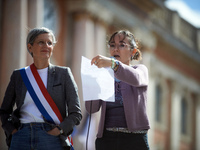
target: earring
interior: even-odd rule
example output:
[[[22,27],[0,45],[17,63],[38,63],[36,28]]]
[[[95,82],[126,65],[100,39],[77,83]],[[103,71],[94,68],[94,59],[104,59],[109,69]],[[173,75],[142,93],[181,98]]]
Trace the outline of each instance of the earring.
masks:
[[[138,49],[134,48],[132,53],[134,54],[138,51],[136,50]]]
[[[131,60],[136,59],[139,53],[138,52],[136,48],[135,47],[132,53]]]

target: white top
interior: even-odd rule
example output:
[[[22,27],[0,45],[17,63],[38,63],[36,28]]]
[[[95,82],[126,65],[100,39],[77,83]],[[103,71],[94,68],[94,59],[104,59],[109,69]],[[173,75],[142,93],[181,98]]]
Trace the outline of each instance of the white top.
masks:
[[[20,111],[21,117],[20,119],[21,123],[39,122],[44,122],[42,115],[35,104],[28,91],[27,90],[25,98],[24,103],[21,108]],[[37,70],[46,88],[47,86],[47,76],[48,66],[47,68],[41,69],[39,69]],[[37,92],[36,90],[35,92]]]

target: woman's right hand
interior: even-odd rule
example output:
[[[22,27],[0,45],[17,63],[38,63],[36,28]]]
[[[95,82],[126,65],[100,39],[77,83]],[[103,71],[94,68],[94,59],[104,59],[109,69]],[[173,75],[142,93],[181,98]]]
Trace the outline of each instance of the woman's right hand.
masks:
[[[111,59],[111,58],[100,55],[98,55],[91,60],[91,65],[95,64],[98,68],[107,67],[111,67],[112,64]]]

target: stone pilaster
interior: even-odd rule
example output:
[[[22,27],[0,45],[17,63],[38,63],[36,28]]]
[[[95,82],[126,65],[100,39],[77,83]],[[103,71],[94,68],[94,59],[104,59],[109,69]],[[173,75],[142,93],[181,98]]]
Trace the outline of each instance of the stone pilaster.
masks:
[[[26,44],[26,38],[27,16],[27,1],[25,0],[19,0],[15,1],[11,0],[7,0],[2,3],[4,8],[2,12],[2,31],[1,38],[2,36],[1,54],[0,65],[1,63],[0,86],[1,84],[0,93],[0,105],[1,103],[7,86],[11,75],[13,70],[18,68],[23,67],[26,65],[26,60],[27,56],[26,47],[25,42]],[[1,127],[0,129],[0,149],[7,149],[4,133],[3,132]]]
[[[29,30],[33,28],[40,27],[42,27],[43,21],[43,17],[40,16],[43,16],[43,12],[44,6],[43,7],[44,2],[43,1],[45,0],[28,0],[28,14],[27,18],[28,16],[28,20],[27,24],[28,22],[27,29],[27,35],[29,31]],[[31,65],[29,64],[33,63],[33,60],[30,54],[27,51],[27,65]]]
[[[200,116],[200,95],[198,95],[196,105],[196,135],[195,133],[196,137],[196,150],[199,150],[200,148],[200,141],[199,143],[200,139],[200,127],[199,129],[200,125],[200,118],[199,120]]]
[[[176,12],[174,12],[172,18],[172,28],[173,34],[177,37],[181,36],[180,35],[180,17],[178,13]]]
[[[26,34],[27,20],[27,1],[23,0],[14,1],[10,0],[6,0],[8,1],[5,1],[5,8],[3,14],[3,22],[2,29],[3,27],[2,34],[2,50],[1,55],[2,53],[1,64],[1,70],[3,71],[0,76],[1,90],[1,99],[3,98],[2,95],[4,95],[5,89],[6,88],[10,78],[12,71],[17,68],[24,67],[26,64],[26,53],[27,55],[26,46],[26,38],[27,32]]]
[[[181,97],[179,90],[180,90],[178,86],[177,88],[177,85],[174,85],[172,96],[172,101],[171,106],[172,110],[171,115],[171,139],[170,144],[171,142],[171,148],[169,149],[174,150],[175,150],[179,149],[180,135],[180,130],[181,118],[180,120],[181,113],[180,115],[181,109]]]

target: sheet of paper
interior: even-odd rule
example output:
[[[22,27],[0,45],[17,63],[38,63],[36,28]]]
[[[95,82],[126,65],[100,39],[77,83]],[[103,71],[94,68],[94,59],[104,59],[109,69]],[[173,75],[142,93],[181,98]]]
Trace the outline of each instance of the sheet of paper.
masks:
[[[84,101],[93,100],[98,100],[100,99],[106,101],[113,102],[115,101],[114,90],[114,71],[110,68],[99,68],[95,65],[91,65],[91,60],[87,59],[86,57],[82,56],[81,69],[82,88],[83,90],[83,99]]]

